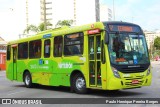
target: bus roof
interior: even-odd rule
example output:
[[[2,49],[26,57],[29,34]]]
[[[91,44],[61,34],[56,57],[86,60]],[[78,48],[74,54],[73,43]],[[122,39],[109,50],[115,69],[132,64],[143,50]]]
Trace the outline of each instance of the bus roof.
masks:
[[[16,44],[18,43],[30,41],[40,39],[44,39],[52,37],[57,36],[68,34],[76,33],[77,32],[81,32],[94,29],[98,28],[101,29],[105,29],[105,25],[106,26],[108,30],[108,27],[107,26],[111,24],[120,25],[127,25],[136,26],[140,27],[137,25],[132,23],[117,21],[108,21],[104,22],[97,22],[93,23],[80,26],[73,27],[69,27],[65,26],[59,28],[51,29],[37,33],[38,34],[29,37],[16,40],[8,42],[8,46],[10,44]]]
[[[35,35],[29,37],[16,40],[8,42],[8,44],[14,44],[23,42],[35,40],[40,39],[46,39],[44,38],[45,34],[47,39],[47,35],[49,39],[49,35],[51,37],[63,35],[67,34],[71,34],[73,33],[85,31],[98,28],[103,29],[104,29],[103,23],[101,22],[95,22],[95,23],[83,25],[82,26],[70,27],[66,27],[66,26],[58,28],[46,30],[47,31],[40,32]]]
[[[116,21],[106,21],[102,23],[110,25],[111,24],[117,24],[128,25],[139,26],[139,25],[132,23],[128,22]]]

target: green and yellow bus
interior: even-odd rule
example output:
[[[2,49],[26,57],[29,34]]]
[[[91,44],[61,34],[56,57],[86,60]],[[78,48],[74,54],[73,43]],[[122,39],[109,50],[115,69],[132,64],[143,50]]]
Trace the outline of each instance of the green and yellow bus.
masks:
[[[8,79],[17,81],[24,82],[26,87],[32,87],[35,83],[37,84],[53,86],[66,86],[71,87],[71,90],[77,93],[86,93],[88,89],[115,90],[137,88],[144,86],[149,86],[151,83],[152,74],[146,40],[145,41],[145,36],[142,30],[138,25],[130,23],[124,22],[95,22],[95,23],[74,27],[64,27],[48,30],[37,34],[37,35],[26,38],[21,39],[14,41],[8,42],[7,49],[7,64],[6,75]]]

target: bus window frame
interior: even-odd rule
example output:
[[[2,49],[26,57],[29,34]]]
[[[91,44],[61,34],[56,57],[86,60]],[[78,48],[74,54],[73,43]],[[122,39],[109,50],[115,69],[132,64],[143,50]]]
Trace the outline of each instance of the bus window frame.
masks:
[[[50,58],[51,56],[51,40],[49,39],[45,39],[44,42],[43,46],[44,45],[43,51],[44,49],[43,54],[44,58]],[[45,53],[46,51],[45,45],[46,47],[45,42],[48,41],[49,41],[49,56],[46,56],[47,53]]]
[[[68,57],[68,56],[82,56],[84,52],[84,32],[75,32],[75,33],[66,34],[66,35],[65,34],[63,39],[64,42],[63,43],[65,44],[63,45],[63,54],[65,57]],[[72,53],[68,55],[66,54],[65,53],[64,51],[65,51],[65,46],[76,46],[78,48],[76,45],[80,45],[80,48],[79,48],[79,54],[72,54]],[[77,43],[77,44],[74,43],[74,44],[70,44],[70,45],[67,44],[67,45],[66,45],[66,42],[65,39],[68,39],[67,36],[69,36],[69,35],[71,36],[75,34],[78,34],[80,36],[75,39],[78,39],[78,41],[80,41],[80,43]],[[71,42],[71,41],[77,41],[77,40],[67,40]],[[70,38],[70,39],[73,39],[73,38]],[[83,48],[80,50],[80,48]],[[81,42],[81,41],[83,41]],[[81,45],[83,45],[81,46]],[[82,40],[81,40],[82,39]],[[82,52],[81,52],[82,51]]]
[[[53,39],[53,56],[56,57],[62,57],[63,53],[63,46],[64,42],[63,38],[65,38],[61,35],[57,36],[56,35]],[[62,41],[61,50],[61,54],[59,55],[55,55],[55,38],[58,38],[56,37],[61,37]]]
[[[42,57],[42,48],[43,50],[42,43],[42,39],[37,39],[35,40],[29,41],[29,59],[38,59]],[[41,46],[40,52],[40,56],[38,57],[34,57],[36,56],[32,55],[33,57],[30,56],[31,52],[30,47],[30,43],[33,42],[36,41],[40,41],[41,43],[40,47]],[[34,52],[31,54],[36,54]]]
[[[18,49],[18,55],[17,59],[20,60],[21,60],[25,59],[23,60],[28,59],[29,55],[29,44],[27,40],[26,42],[18,43],[18,47],[17,45]],[[23,43],[27,43],[27,49],[28,47],[27,52],[27,57],[26,58],[22,57],[24,58],[19,58],[19,45],[21,44],[25,44]]]

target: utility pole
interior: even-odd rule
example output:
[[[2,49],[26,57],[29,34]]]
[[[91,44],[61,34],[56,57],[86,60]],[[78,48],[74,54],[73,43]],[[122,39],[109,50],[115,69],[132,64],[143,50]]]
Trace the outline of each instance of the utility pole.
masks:
[[[44,14],[44,30],[48,29],[47,28],[46,23],[47,23],[46,18],[46,0],[43,0],[43,4]]]
[[[74,23],[76,26],[76,0],[74,0]]]
[[[28,12],[28,0],[26,0],[26,29],[28,26],[28,17],[29,19]],[[27,31],[27,33],[28,33],[28,32]]]
[[[95,0],[95,12],[96,18],[96,22],[100,21],[100,11],[99,0]]]
[[[44,24],[44,30],[48,29],[47,28],[46,22],[47,24],[46,17],[46,0],[40,0],[41,6],[41,20]]]
[[[134,20],[134,19],[133,15],[132,18],[132,24]]]
[[[115,9],[114,4],[114,0],[113,1],[113,16],[115,22]]]

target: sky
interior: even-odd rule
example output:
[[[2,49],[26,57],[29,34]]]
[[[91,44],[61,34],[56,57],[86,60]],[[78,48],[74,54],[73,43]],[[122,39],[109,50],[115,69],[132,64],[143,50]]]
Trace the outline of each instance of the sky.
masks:
[[[14,37],[18,38],[17,33],[15,29],[16,29],[15,26],[16,28],[15,24],[14,20],[15,20],[14,12],[13,10],[15,2],[14,0],[0,0],[0,38],[1,36],[4,40],[8,41],[9,40],[13,40],[10,38],[16,38]]]
[[[123,21],[132,22],[136,24],[138,24],[143,28],[141,29],[148,30],[152,30],[152,31],[156,29],[160,29],[160,22],[159,24],[160,16],[160,0],[104,0],[100,0],[102,4],[106,4],[107,5],[112,9],[113,9],[113,1],[114,1],[115,16],[115,20],[119,21]]]
[[[143,30],[147,30],[152,31],[156,29],[160,29],[160,21],[159,23],[160,17],[160,0],[114,0],[115,18],[116,21],[132,22],[141,26]],[[23,0],[0,0],[0,36],[6,40],[7,41],[13,40],[14,39],[18,39],[18,35],[23,33],[22,32],[23,28],[20,26],[24,24],[22,23],[20,23],[25,16],[23,15],[18,15],[20,7],[22,7],[24,6],[19,3]],[[113,8],[113,0],[100,0],[100,4],[104,4],[111,8],[112,10]]]

